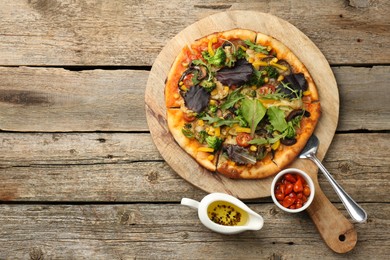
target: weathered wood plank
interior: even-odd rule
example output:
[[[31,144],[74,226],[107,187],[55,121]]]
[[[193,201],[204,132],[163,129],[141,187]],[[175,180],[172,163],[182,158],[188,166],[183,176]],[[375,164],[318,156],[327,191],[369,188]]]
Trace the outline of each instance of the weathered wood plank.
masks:
[[[31,68],[24,67],[18,68],[0,68],[0,74],[2,78],[0,85],[0,129],[15,131],[93,131],[97,130],[120,131],[142,131],[147,130],[144,107],[144,93],[148,72],[135,70],[87,70],[78,72],[61,69]]]
[[[249,206],[264,217],[266,223],[261,231],[247,232],[237,235],[229,236],[214,233],[202,226],[194,210],[178,204],[84,205],[0,205],[0,244],[0,259],[114,259],[192,259],[196,257],[211,259],[225,259],[233,256],[237,259],[342,259],[346,257],[352,259],[386,259],[389,253],[390,243],[386,232],[390,227],[389,215],[390,207],[383,203],[363,204],[370,216],[368,223],[355,226],[358,234],[358,243],[354,250],[344,255],[335,254],[324,244],[311,221],[305,213],[295,214],[284,213],[271,203],[264,204],[250,204]],[[344,213],[342,206],[337,206]]]
[[[148,131],[145,115],[144,104],[144,96],[147,79],[149,75],[147,71],[130,70],[97,70],[71,71],[55,68],[34,68],[28,67],[12,68],[0,67],[1,80],[0,85],[0,130],[6,131],[51,132],[80,131]],[[371,68],[337,67],[333,68],[339,88],[340,98],[340,114],[338,131],[344,131],[360,129],[375,130],[390,130],[390,109],[388,85],[390,81],[390,67],[384,66],[375,66]]]
[[[390,122],[390,94],[389,90],[390,74],[390,67],[375,66],[371,68],[364,68],[338,67],[333,69],[339,87],[340,103],[340,113],[338,131],[346,131],[354,129],[379,130],[389,130]]]
[[[104,164],[127,163],[143,161],[162,161],[162,158],[155,147],[149,134],[137,133],[138,134],[116,133],[88,133],[84,134],[76,133],[0,133],[0,152],[2,155],[0,158],[0,167],[24,167],[46,165],[83,165]],[[24,156],[20,156],[22,152]]]
[[[115,201],[138,202],[158,201],[162,202],[171,201],[179,201],[183,195],[198,198],[203,197],[206,193],[193,187],[172,170],[162,159],[148,134],[108,134],[104,133],[66,134],[34,134],[0,133],[0,201]],[[346,191],[356,200],[360,202],[390,202],[385,193],[390,188],[389,184],[390,164],[388,158],[388,148],[390,144],[389,134],[338,134],[332,143],[324,160],[324,164]],[[320,186],[329,199],[334,202],[340,201],[324,177],[319,175]],[[362,150],[361,143],[365,143]]]
[[[68,1],[17,0],[3,2],[0,14],[2,24],[0,30],[0,65],[130,65],[134,66],[151,65],[166,42],[189,25],[209,15],[228,10],[254,10],[271,13],[292,23],[307,35],[323,52],[331,64],[382,64],[390,62],[390,47],[389,43],[390,33],[389,19],[390,6],[386,0],[370,1],[346,1],[332,0],[325,3],[307,0],[298,2],[290,0],[269,2],[245,0],[235,1],[229,0],[222,3],[207,0],[199,2],[173,0],[169,1],[113,1]]]

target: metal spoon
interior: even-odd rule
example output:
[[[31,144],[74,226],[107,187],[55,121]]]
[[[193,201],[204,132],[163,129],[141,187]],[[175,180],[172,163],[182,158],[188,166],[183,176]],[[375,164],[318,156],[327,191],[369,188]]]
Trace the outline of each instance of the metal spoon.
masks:
[[[316,153],[319,145],[319,139],[313,134],[309,139],[306,145],[299,156],[299,158],[306,158],[312,160],[318,167],[328,180],[335,191],[344,205],[352,219],[357,222],[360,223],[366,222],[367,218],[367,213],[350,197],[336,181],[332,176],[322,164],[320,160],[316,157]]]

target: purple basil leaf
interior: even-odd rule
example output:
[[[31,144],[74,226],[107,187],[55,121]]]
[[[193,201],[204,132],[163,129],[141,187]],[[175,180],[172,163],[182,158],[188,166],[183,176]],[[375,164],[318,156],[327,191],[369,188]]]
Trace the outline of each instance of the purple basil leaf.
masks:
[[[225,148],[229,158],[233,161],[240,165],[247,164],[255,164],[256,162],[256,158],[249,153],[246,149],[237,145],[229,145]]]
[[[216,76],[217,80],[221,82],[223,84],[228,86],[237,85],[235,86],[240,86],[244,84],[249,81],[253,72],[253,66],[248,62],[244,59],[241,59],[236,62],[235,66],[230,68],[226,67],[216,72]]]
[[[308,88],[308,84],[303,73],[297,73],[295,74],[291,74],[284,77],[283,82],[284,84],[288,86],[288,88],[284,87],[284,85],[280,84],[277,88],[281,90],[281,92],[286,94],[290,96],[293,99],[294,95],[292,91],[297,91],[301,90],[302,91],[306,91]]]
[[[186,107],[197,113],[201,112],[208,106],[210,97],[210,93],[205,90],[206,89],[198,85],[189,88],[188,92],[185,93],[184,98],[185,103]]]

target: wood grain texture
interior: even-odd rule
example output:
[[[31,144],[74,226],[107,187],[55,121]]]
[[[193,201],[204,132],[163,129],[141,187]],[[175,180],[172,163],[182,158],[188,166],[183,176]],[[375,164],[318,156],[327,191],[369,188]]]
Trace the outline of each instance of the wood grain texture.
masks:
[[[112,202],[118,201],[127,202],[177,202],[185,195],[191,198],[200,199],[207,194],[195,188],[174,172],[162,159],[149,134],[70,133],[44,133],[40,134],[30,133],[23,134],[15,133],[0,133],[0,201],[31,201],[53,202],[57,201]],[[338,134],[334,139],[323,162],[343,188],[358,202],[377,202],[390,203],[390,198],[385,194],[390,188],[388,180],[390,173],[390,164],[388,158],[388,148],[390,144],[389,134]],[[339,202],[339,199],[325,178],[319,173],[319,183],[326,196],[333,202]],[[365,148],[361,149],[360,143],[366,143]],[[259,200],[271,202],[270,198]],[[313,164],[308,160],[306,164]]]
[[[219,259],[233,258],[240,259],[315,259],[319,256],[323,259],[386,259],[389,253],[390,244],[386,232],[390,227],[389,217],[390,207],[386,204],[362,204],[371,213],[368,224],[355,225],[360,239],[354,250],[344,255],[337,254],[329,251],[320,239],[314,226],[306,214],[286,214],[272,204],[248,204],[251,208],[268,220],[260,231],[243,233],[233,236],[221,235],[208,230],[200,222],[195,211],[190,208],[177,204],[60,205],[0,205],[0,244],[0,259],[147,259],[192,259],[196,258]],[[342,206],[338,204],[337,208],[345,214]]]
[[[86,70],[78,72],[61,69],[33,68],[29,67],[13,68],[0,68],[0,74],[2,78],[0,85],[0,129],[15,131],[40,131],[44,132],[87,131],[105,130],[114,131],[134,131],[145,130],[145,114],[143,105],[144,87],[148,73],[147,71],[109,70]]]
[[[22,67],[16,68],[0,67],[1,80],[0,85],[0,130],[6,131],[49,132],[82,131],[148,131],[145,114],[144,103],[145,88],[149,74],[147,71],[129,70],[96,70],[72,71],[55,68],[36,68]],[[372,131],[390,129],[390,109],[388,85],[390,81],[390,67],[382,66],[375,66],[371,68],[347,67],[332,67],[337,82],[340,96],[340,116],[337,131],[346,131],[364,129]]]
[[[359,1],[349,1],[329,0],[325,5],[321,2],[306,0],[297,2],[292,0],[276,1],[229,0],[221,2],[209,0],[197,2],[173,0],[169,2],[160,0],[156,1],[119,0],[115,1],[91,1],[85,0],[69,1],[55,0],[51,1],[41,0],[16,0],[2,3],[0,14],[2,24],[0,30],[0,65],[114,65],[150,66],[167,41],[190,24],[209,15],[228,10],[251,10],[274,14],[294,24],[310,38],[326,55],[331,64],[382,64],[390,62],[390,28],[389,21],[390,6],[386,0],[367,1],[363,4],[355,4]]]
[[[338,129],[339,131],[358,130],[390,130],[390,95],[389,86],[390,78],[389,67],[379,66],[375,66],[371,68],[356,68],[344,67],[334,68],[335,77],[338,83],[340,95],[340,115]],[[349,68],[353,70],[353,73],[348,73]]]

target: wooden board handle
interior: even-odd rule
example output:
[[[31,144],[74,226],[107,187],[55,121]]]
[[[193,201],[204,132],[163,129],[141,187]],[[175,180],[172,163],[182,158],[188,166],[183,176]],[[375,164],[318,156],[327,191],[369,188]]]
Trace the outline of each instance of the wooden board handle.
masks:
[[[316,190],[314,199],[307,211],[319,232],[322,238],[329,247],[334,251],[338,253],[344,253],[348,252],[354,248],[357,242],[357,233],[353,225],[328,199],[323,192],[318,184],[318,181],[314,181]]]

